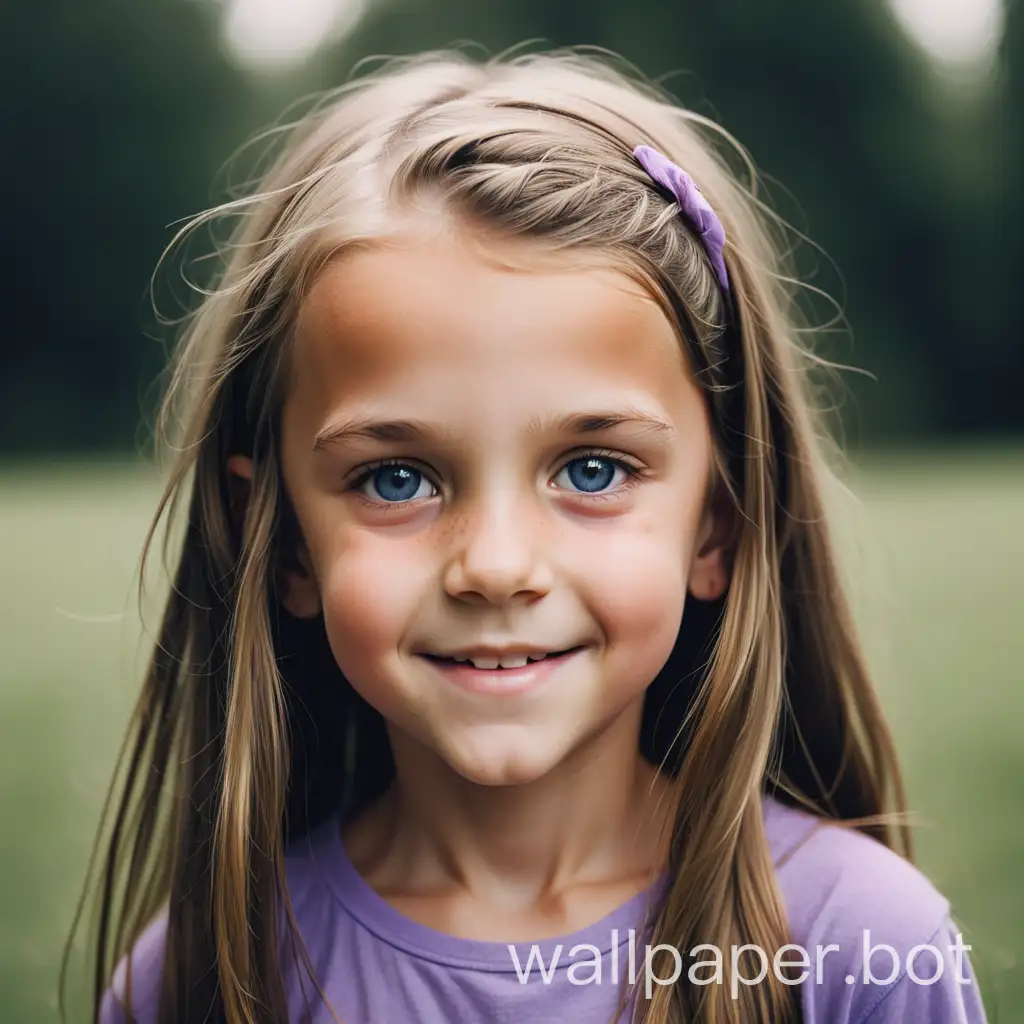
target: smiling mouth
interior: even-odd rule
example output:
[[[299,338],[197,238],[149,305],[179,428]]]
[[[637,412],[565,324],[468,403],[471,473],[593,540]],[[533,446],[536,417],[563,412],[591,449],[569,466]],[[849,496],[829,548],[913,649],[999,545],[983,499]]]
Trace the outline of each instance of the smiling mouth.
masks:
[[[573,654],[582,649],[582,644],[568,649],[535,655],[510,655],[500,658],[495,657],[457,658],[424,653],[422,656],[440,665],[459,665],[499,673],[521,669],[529,664],[555,661]]]

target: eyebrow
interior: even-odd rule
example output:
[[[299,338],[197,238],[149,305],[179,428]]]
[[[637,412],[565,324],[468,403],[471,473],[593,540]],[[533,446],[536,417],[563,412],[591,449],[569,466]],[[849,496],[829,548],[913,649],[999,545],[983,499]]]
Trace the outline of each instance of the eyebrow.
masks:
[[[622,426],[637,428],[639,432],[667,439],[676,435],[676,428],[665,419],[641,410],[580,412],[548,419],[535,418],[529,423],[528,432],[534,434],[549,432],[582,436],[614,429]],[[325,451],[330,445],[350,441],[402,442],[409,443],[434,439],[448,432],[423,421],[413,420],[376,420],[369,418],[356,418],[325,426],[315,437],[313,451]]]

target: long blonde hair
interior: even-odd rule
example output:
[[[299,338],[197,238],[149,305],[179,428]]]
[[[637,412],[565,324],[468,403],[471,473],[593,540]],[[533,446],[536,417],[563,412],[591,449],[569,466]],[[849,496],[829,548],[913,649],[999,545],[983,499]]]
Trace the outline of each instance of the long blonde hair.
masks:
[[[416,202],[492,231],[608,258],[647,287],[674,324],[711,411],[717,474],[738,514],[731,585],[721,602],[688,606],[674,652],[648,691],[641,740],[645,755],[677,780],[678,800],[669,865],[672,880],[651,939],[684,950],[701,943],[776,949],[790,939],[763,826],[760,797],[766,791],[826,818],[851,821],[889,845],[908,841],[884,822],[904,801],[893,747],[873,692],[844,595],[822,494],[829,479],[823,422],[811,398],[819,360],[799,341],[792,280],[783,270],[777,221],[755,195],[756,177],[742,149],[725,133],[606,58],[564,51],[475,62],[455,52],[396,61],[339,89],[288,130],[285,146],[252,194],[202,214],[187,229],[236,217],[221,273],[183,332],[158,426],[158,442],[175,453],[167,487],[147,538],[143,566],[161,522],[184,514],[170,593],[133,721],[103,872],[95,987],[97,1008],[112,967],[164,903],[169,903],[160,1017],[162,1024],[204,1020],[212,1005],[231,1023],[286,1019],[282,953],[274,921],[290,922],[292,958],[308,967],[288,904],[283,855],[285,840],[341,806],[352,812],[386,789],[394,770],[380,716],[359,699],[330,656],[322,620],[292,620],[276,600],[275,573],[293,556],[296,525],[282,482],[277,437],[292,323],[311,282],[328,258],[382,234]],[[714,1024],[799,1019],[796,993],[773,977],[732,997],[726,985],[692,986],[684,976],[636,1011],[649,1024],[699,1019]],[[727,304],[691,231],[630,156],[640,142],[656,147],[691,173],[725,225],[732,300]],[[244,513],[232,507],[224,463],[235,452],[251,455],[256,467]],[[330,750],[313,742],[330,734]]]

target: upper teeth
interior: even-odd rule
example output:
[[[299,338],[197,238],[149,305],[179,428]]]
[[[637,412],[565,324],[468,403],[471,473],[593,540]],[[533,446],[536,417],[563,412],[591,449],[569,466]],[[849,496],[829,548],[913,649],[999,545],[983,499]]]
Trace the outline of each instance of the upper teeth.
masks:
[[[547,656],[546,654],[538,655],[516,655],[511,654],[496,658],[492,657],[462,658],[453,658],[459,662],[467,662],[480,669],[513,668],[523,667],[529,662],[533,662],[541,660]]]

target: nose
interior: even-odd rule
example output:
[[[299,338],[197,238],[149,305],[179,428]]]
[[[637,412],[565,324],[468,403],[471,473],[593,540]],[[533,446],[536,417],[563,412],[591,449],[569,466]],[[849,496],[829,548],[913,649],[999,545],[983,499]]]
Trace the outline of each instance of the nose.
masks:
[[[539,510],[526,508],[510,488],[482,495],[464,510],[453,525],[455,541],[444,569],[444,589],[453,598],[472,603],[501,605],[514,599],[529,600],[542,596],[551,590],[552,572],[546,553]]]

